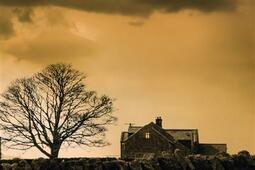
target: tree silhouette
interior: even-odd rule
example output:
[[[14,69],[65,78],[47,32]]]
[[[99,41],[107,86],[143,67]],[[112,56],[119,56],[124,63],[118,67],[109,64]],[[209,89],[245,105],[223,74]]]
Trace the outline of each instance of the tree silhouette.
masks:
[[[106,125],[114,123],[116,119],[112,114],[112,99],[104,95],[98,97],[95,91],[86,90],[83,81],[85,78],[84,74],[77,70],[73,69],[71,65],[61,64],[53,64],[48,66],[40,72],[29,78],[18,79],[11,84],[5,92],[1,95],[0,104],[0,128],[3,133],[3,138],[6,142],[6,146],[13,149],[25,150],[35,146],[38,149],[49,158],[58,158],[60,148],[64,145],[68,146],[72,145],[103,146],[108,144],[104,139],[106,129]]]

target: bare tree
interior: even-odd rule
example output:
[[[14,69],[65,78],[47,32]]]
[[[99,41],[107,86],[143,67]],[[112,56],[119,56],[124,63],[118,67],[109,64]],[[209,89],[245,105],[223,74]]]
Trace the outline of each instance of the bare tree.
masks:
[[[41,72],[36,74],[30,78],[19,79],[12,83],[6,91],[1,95],[0,106],[0,127],[4,135],[2,139],[6,141],[7,147],[14,149],[28,149],[34,146],[49,158],[58,158],[60,147],[64,145],[70,146],[74,144],[92,146],[105,146],[107,143],[104,139],[106,129],[105,125],[114,123],[116,119],[112,114],[112,99],[104,95],[98,97],[95,91],[91,91],[85,90],[85,86],[83,82],[85,78],[84,74],[72,68],[71,65],[59,64],[53,64],[48,66]]]

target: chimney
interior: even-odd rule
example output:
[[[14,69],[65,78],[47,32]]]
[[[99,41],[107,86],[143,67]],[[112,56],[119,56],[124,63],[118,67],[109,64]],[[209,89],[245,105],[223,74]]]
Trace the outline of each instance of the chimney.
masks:
[[[158,125],[158,126],[162,127],[162,118],[161,117],[157,117],[156,120],[156,125]]]

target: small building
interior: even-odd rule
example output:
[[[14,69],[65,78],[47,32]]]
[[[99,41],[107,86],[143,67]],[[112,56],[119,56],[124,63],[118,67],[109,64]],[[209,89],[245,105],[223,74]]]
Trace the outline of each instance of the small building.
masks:
[[[219,152],[226,152],[227,150],[226,144],[203,144],[199,143],[198,129],[164,129],[162,126],[162,121],[161,117],[157,117],[155,121],[148,124],[144,126],[134,126],[130,124],[127,131],[121,133],[121,158],[139,158],[147,156],[158,156],[166,154],[172,154],[176,148],[182,151],[186,154],[200,154],[211,155],[215,154]]]

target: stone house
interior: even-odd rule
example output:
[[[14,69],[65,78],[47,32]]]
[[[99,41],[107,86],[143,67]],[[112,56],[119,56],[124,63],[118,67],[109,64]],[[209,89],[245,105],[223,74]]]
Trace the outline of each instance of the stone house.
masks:
[[[122,132],[121,135],[121,158],[138,158],[152,156],[158,156],[166,154],[172,154],[176,148],[182,151],[186,154],[200,154],[211,155],[215,154],[219,152],[226,152],[227,150],[226,144],[205,144],[199,143],[198,129],[164,129],[162,126],[162,121],[161,117],[157,117],[155,122],[156,123],[152,122],[144,126],[133,126],[131,123],[129,126],[128,131]]]

